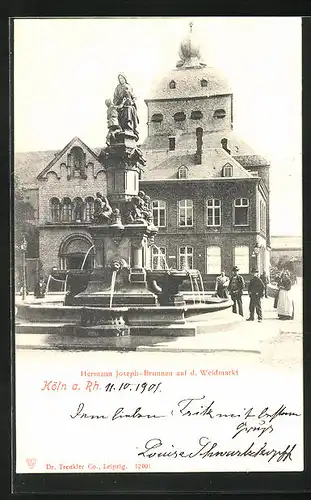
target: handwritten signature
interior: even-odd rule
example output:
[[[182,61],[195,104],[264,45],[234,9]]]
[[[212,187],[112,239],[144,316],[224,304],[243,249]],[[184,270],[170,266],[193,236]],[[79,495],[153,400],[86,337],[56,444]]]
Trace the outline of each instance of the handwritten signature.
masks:
[[[207,437],[203,436],[198,439],[198,445],[191,451],[187,451],[180,449],[176,449],[175,445],[171,444],[170,447],[165,447],[164,444],[160,438],[150,438],[145,444],[143,450],[137,452],[137,457],[138,456],[150,459],[155,458],[171,458],[175,459],[182,458],[188,458],[192,459],[197,457],[203,459],[217,457],[247,457],[254,458],[262,456],[267,458],[269,463],[276,458],[277,462],[289,460],[292,461],[292,454],[297,445],[298,444],[287,444],[284,449],[267,448],[267,442],[256,448],[254,441],[244,449],[220,449],[217,442],[212,441]]]

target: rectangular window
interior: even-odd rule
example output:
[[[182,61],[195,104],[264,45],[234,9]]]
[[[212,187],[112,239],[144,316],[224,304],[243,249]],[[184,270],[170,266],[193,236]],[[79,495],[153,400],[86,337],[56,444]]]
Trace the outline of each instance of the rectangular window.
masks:
[[[206,205],[207,211],[207,225],[210,226],[220,226],[221,224],[221,201],[217,199],[210,199],[208,200],[207,201],[207,207]]]
[[[236,246],[234,252],[234,265],[239,267],[240,273],[243,274],[248,274],[249,272],[249,247],[247,246]]]
[[[156,200],[152,202],[152,209],[154,221],[154,225],[158,227],[165,227],[166,225],[166,202],[161,200]]]
[[[180,247],[179,250],[179,269],[193,269],[193,247],[189,246],[184,246],[186,247]]]
[[[179,222],[179,226],[183,227],[186,226],[193,226],[193,201],[189,199],[185,200],[180,200],[179,203],[179,216],[178,214]]]
[[[166,269],[167,265],[166,264],[166,248],[164,247],[152,247],[152,269]]]
[[[234,225],[239,226],[246,226],[250,223],[248,221],[249,215],[249,200],[245,198],[234,199]]]
[[[219,274],[221,271],[221,247],[215,246],[208,246],[206,249],[206,273],[209,274]]]
[[[175,150],[175,137],[170,137],[169,140],[169,150],[171,151]]]

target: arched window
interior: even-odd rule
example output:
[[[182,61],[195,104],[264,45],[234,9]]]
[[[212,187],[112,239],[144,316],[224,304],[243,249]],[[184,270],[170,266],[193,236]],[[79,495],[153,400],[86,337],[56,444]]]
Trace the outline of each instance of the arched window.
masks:
[[[201,82],[201,87],[207,87],[207,83],[208,83],[206,79],[202,79]]]
[[[179,226],[181,227],[188,226],[193,226],[193,200],[191,199],[183,199],[185,200],[180,200],[178,204],[179,211],[178,215],[179,221]]]
[[[214,111],[213,117],[216,119],[220,119],[225,117],[226,115],[226,113],[224,109],[218,109]]]
[[[54,222],[60,222],[61,218],[61,204],[59,199],[55,197],[50,200],[51,217],[51,221]]]
[[[181,179],[186,179],[188,176],[188,168],[185,166],[181,166],[180,168],[179,166],[178,173],[178,178]]]
[[[233,175],[233,169],[231,165],[230,164],[226,164],[225,166],[224,164],[223,171],[223,177],[232,177]]]
[[[94,198],[92,197],[87,197],[85,201],[85,221],[90,222],[94,213]]]
[[[91,222],[94,213],[95,207],[94,202],[94,198],[92,197],[87,197],[85,201],[85,221],[89,222],[90,220]]]
[[[73,206],[73,220],[76,222],[82,222],[84,218],[84,204],[83,200],[79,197],[78,197],[73,200],[72,208]]]
[[[70,174],[68,175],[72,178],[73,177],[79,177],[86,178],[86,156],[84,152],[80,146],[74,146],[71,150],[69,154],[67,156],[67,160],[69,168]]]
[[[179,269],[193,269],[193,248],[194,247],[190,246],[179,247]]]
[[[176,82],[173,80],[171,80],[169,84],[169,88],[171,89],[175,89],[176,87]]]
[[[62,222],[72,222],[72,203],[70,199],[71,198],[64,198],[62,204]]]

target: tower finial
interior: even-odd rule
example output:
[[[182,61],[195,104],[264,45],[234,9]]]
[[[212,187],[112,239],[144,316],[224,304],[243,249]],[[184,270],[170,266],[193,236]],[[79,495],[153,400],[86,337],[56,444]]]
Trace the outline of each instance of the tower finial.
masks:
[[[183,39],[180,44],[179,54],[180,58],[176,65],[178,68],[185,67],[189,68],[193,67],[199,68],[206,65],[204,64],[201,58],[200,51],[200,44],[193,32],[193,23],[192,20],[189,24],[189,31]]]

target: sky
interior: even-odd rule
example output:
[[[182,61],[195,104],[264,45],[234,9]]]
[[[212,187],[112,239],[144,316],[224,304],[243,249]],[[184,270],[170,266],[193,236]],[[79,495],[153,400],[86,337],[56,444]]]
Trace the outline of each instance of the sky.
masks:
[[[300,235],[302,231],[301,126],[301,19],[297,17],[221,17],[179,18],[68,18],[18,19],[14,21],[14,136],[16,152],[61,149],[75,136],[80,137],[90,148],[104,146],[106,133],[106,111],[105,100],[113,95],[119,71],[125,73],[135,92],[140,120],[140,143],[146,136],[147,109],[144,102],[153,81],[174,68],[178,58],[179,43],[188,30],[190,21],[201,43],[201,52],[206,65],[220,68],[227,74],[234,93],[234,130],[259,153],[271,160],[271,235]]]

